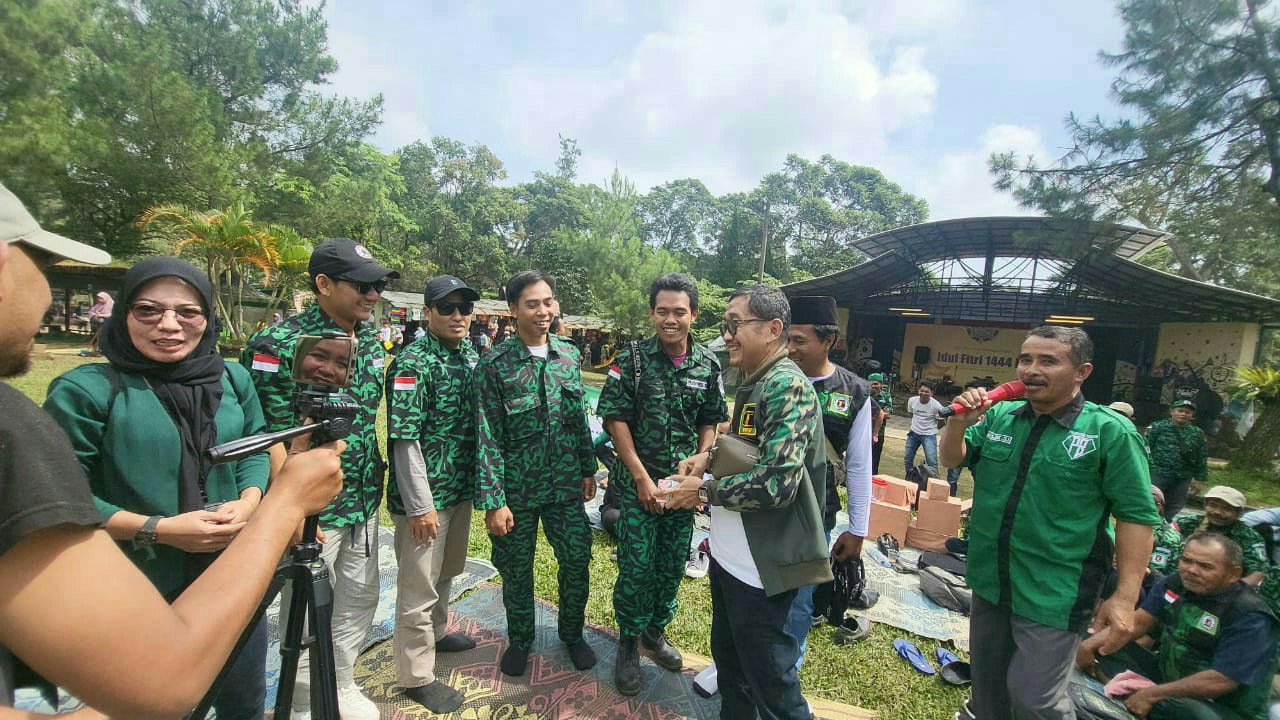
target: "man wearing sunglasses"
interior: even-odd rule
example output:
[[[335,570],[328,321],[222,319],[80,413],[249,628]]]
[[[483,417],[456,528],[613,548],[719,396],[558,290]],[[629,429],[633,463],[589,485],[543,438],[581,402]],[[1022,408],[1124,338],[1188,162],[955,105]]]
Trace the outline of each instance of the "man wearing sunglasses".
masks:
[[[317,302],[301,313],[259,331],[250,338],[242,357],[257,387],[269,432],[295,426],[296,387],[291,376],[297,342],[301,336],[337,332],[355,337],[357,349],[349,370],[347,392],[360,406],[343,455],[344,489],[319,518],[319,525],[327,540],[322,555],[328,566],[334,588],[331,625],[340,714],[346,720],[378,720],[379,708],[362,694],[353,679],[354,663],[370,629],[378,600],[378,510],[385,467],[376,438],[376,415],[383,393],[385,355],[375,327],[368,322],[387,281],[400,276],[377,262],[367,248],[345,237],[323,240],[313,251],[308,268]],[[301,655],[293,703],[293,717],[308,717],[310,703],[309,653]]]
[[[463,695],[434,676],[435,652],[459,652],[475,647],[475,641],[461,633],[445,634],[452,578],[463,571],[466,558],[474,485],[476,424],[472,375],[479,356],[467,337],[478,293],[453,275],[432,277],[425,289],[426,334],[399,353],[390,368],[387,390],[390,472],[387,487],[387,505],[395,526],[395,546],[399,566],[394,644],[397,679],[405,694],[436,714],[451,713],[463,702]]]

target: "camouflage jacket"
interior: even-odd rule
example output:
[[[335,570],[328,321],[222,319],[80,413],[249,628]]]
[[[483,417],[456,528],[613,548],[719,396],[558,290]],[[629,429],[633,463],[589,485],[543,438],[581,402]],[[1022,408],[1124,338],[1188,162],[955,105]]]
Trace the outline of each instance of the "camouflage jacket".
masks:
[[[1177,570],[1177,561],[1180,556],[1183,543],[1182,537],[1177,528],[1168,522],[1162,520],[1161,526],[1154,528],[1154,545],[1149,567],[1153,571],[1168,575]]]
[[[532,355],[517,334],[511,336],[485,354],[475,370],[477,433],[477,509],[488,510],[506,506],[522,509],[569,502],[581,502],[583,478],[594,475],[597,465],[586,415],[585,392],[581,376],[579,351],[566,338],[551,334],[547,359]]]
[[[1265,572],[1270,564],[1266,556],[1265,541],[1257,531],[1242,522],[1237,521],[1227,528],[1211,528],[1204,525],[1204,515],[1178,519],[1175,526],[1179,531],[1184,542],[1198,531],[1210,531],[1219,533],[1236,542],[1243,554],[1243,575],[1247,576],[1255,572]],[[1176,570],[1176,557],[1174,566]]]
[[[698,429],[728,420],[718,361],[714,355],[690,338],[686,357],[679,369],[672,363],[656,336],[635,344],[640,360],[640,372],[637,380],[635,356],[630,345],[625,346],[612,363],[595,412],[602,418],[626,421],[638,456],[653,480],[675,474],[680,460],[698,452]],[[634,480],[624,463],[618,462],[612,472],[611,483],[616,482],[623,498],[635,498]]]
[[[380,501],[385,464],[380,454],[376,433],[376,416],[382,396],[385,354],[374,328],[359,325],[356,330],[356,356],[350,370],[352,382],[346,391],[361,408],[346,439],[347,447],[342,456],[343,488],[333,502],[320,516],[320,526],[331,528],[362,524],[375,515]],[[250,371],[260,399],[269,432],[293,427],[297,421],[294,408],[296,387],[291,377],[295,348],[299,337],[329,331],[343,332],[341,328],[323,312],[318,304],[313,304],[309,309],[284,321],[259,330],[248,341],[241,360]]]
[[[1145,437],[1149,449],[1151,475],[1175,479],[1195,478],[1203,481],[1207,479],[1208,467],[1208,454],[1203,430],[1191,423],[1178,427],[1169,418],[1150,424]]]
[[[411,343],[395,357],[389,371],[386,392],[388,416],[388,457],[394,457],[390,444],[397,440],[418,440],[425,466],[434,509],[443,509],[474,498],[476,418],[474,408],[473,371],[478,361],[478,355],[471,342],[464,340],[457,350],[450,349],[429,331],[425,336]],[[391,513],[402,515],[406,513],[394,462],[390,466],[387,487],[387,506]]]

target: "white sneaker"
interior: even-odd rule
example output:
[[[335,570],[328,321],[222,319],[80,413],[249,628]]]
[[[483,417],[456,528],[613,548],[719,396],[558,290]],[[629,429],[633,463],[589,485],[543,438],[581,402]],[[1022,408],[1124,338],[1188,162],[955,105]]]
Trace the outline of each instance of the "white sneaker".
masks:
[[[342,720],[380,720],[381,716],[378,706],[364,695],[357,685],[338,688],[338,698],[339,712]]]
[[[698,547],[691,547],[689,552],[685,570],[685,576],[696,579],[706,577],[709,566],[709,557]]]

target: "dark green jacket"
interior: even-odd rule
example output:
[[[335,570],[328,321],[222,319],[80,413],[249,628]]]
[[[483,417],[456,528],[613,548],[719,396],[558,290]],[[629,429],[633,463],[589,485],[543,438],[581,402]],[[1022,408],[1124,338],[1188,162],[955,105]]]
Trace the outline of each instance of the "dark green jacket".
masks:
[[[1153,476],[1174,479],[1195,478],[1205,482],[1208,472],[1208,453],[1203,430],[1191,423],[1181,426],[1174,424],[1171,419],[1164,419],[1151,424],[1146,432],[1145,439],[1150,451],[1150,471]]]
[[[823,494],[820,486],[825,483],[827,464],[821,414],[815,390],[803,372],[787,356],[784,348],[738,385],[731,431],[758,442],[761,452],[758,464],[748,473],[722,477],[709,484],[709,496],[713,504],[740,513],[751,553],[767,595],[772,596],[785,591],[832,580],[828,549],[823,530]]]
[[[44,408],[67,433],[104,521],[121,509],[147,516],[173,516],[179,514],[178,470],[181,456],[179,433],[165,408],[141,376],[119,373],[116,398],[111,402],[111,383],[104,363],[80,366],[58,377],[51,383]],[[265,425],[257,396],[243,366],[229,362],[222,379],[223,393],[215,418],[219,444],[263,432]],[[205,492],[209,503],[232,501],[249,487],[266,488],[269,470],[266,452],[210,469]],[[134,550],[130,542],[120,542],[120,547],[166,597],[183,588],[188,553],[168,545],[154,545],[154,559],[147,552]]]

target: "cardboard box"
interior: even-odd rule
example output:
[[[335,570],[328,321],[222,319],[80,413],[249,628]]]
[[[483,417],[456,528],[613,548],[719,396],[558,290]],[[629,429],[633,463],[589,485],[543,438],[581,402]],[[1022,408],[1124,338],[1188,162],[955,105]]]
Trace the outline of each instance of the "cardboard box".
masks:
[[[905,544],[908,525],[911,521],[911,512],[909,506],[872,501],[870,509],[868,538],[873,539],[884,533],[889,533],[901,544]]]
[[[961,501],[957,498],[948,498],[945,502],[926,498],[920,502],[916,519],[916,524],[920,529],[949,536],[956,536],[959,530],[961,515]]]
[[[917,522],[913,521],[908,526],[906,537],[906,546],[921,550],[946,553],[945,541],[949,536],[923,529],[917,526]]]
[[[913,483],[887,475],[875,475],[873,479],[873,499],[890,504],[899,505],[914,505],[919,488]],[[884,481],[884,485],[880,485],[876,480]],[[881,497],[874,497],[878,491]]]
[[[927,498],[931,500],[946,501],[950,496],[950,485],[945,480],[931,477],[928,481],[927,494]]]

